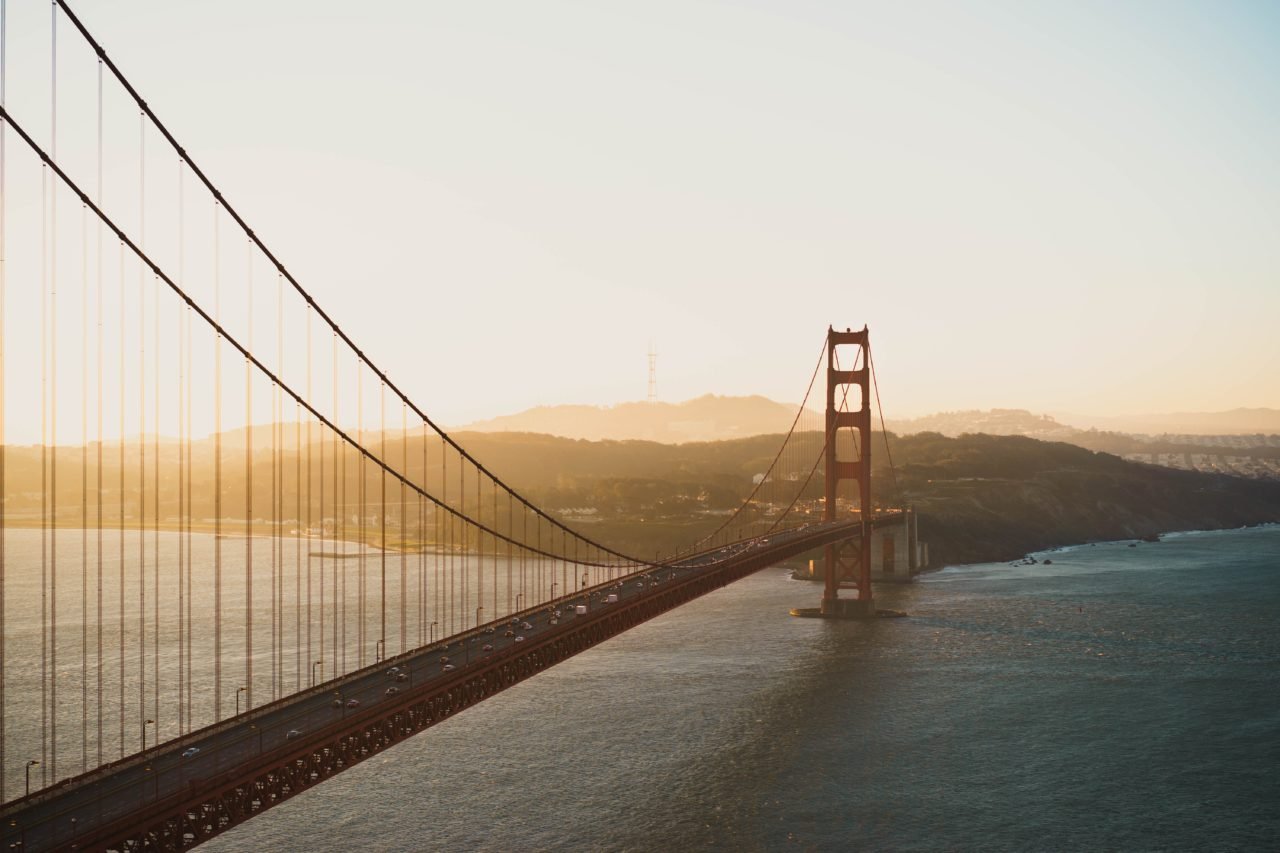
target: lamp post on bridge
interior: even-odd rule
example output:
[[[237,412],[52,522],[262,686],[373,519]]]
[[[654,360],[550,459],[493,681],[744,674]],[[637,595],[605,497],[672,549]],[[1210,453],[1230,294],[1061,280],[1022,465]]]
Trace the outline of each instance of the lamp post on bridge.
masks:
[[[241,686],[237,688],[235,696],[236,704],[236,715],[240,715],[240,698],[241,694],[247,692],[247,687]]]
[[[515,607],[516,611],[521,610],[522,606],[522,599],[524,595],[524,592],[517,593]]]
[[[435,630],[438,624],[438,621],[431,621],[429,628],[429,644],[434,644],[434,636]]]
[[[142,750],[145,751],[146,749],[147,726],[156,724],[153,719],[146,719],[143,723],[141,732],[142,740]]]
[[[558,583],[553,581],[551,584],[550,593],[550,599],[554,601],[557,584]]]
[[[385,638],[379,638],[375,644],[375,663],[381,662],[383,655],[385,652]]]
[[[316,682],[316,668],[323,664],[323,660],[321,659],[313,662],[312,666],[311,677],[311,686],[315,686]]]
[[[477,607],[476,611],[475,624],[477,628],[480,626],[480,614],[484,609],[483,605]]]
[[[32,767],[41,765],[39,760],[29,760],[26,764],[26,794],[30,795],[30,772]]]

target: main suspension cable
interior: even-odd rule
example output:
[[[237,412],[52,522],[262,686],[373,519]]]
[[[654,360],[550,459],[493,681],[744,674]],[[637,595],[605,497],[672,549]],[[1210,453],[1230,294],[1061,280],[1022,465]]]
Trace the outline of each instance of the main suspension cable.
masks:
[[[319,305],[311,294],[305,290],[284,265],[266,246],[201,169],[193,162],[184,149],[120,70],[67,4],[66,0],[54,0],[137,105],[150,119],[160,133],[182,158],[228,214],[322,320],[328,325],[366,366],[418,417],[425,422],[466,460],[489,476],[530,510],[561,530],[599,548],[605,553],[633,564],[649,564],[644,560],[619,552],[578,533],[528,500],[504,481],[498,478],[433,421],[379,368],[364,354],[330,316]]]

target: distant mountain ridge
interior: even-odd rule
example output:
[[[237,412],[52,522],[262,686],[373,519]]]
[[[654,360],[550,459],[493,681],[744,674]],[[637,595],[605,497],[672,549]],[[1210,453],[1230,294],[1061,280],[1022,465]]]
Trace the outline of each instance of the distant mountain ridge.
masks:
[[[722,440],[765,434],[786,433],[796,416],[797,406],[779,403],[757,395],[738,397],[707,395],[679,403],[650,402],[631,402],[608,406],[570,405],[540,406],[516,414],[497,417],[457,427],[459,431],[490,432],[530,432],[584,440],[646,440],[667,443]]]
[[[797,407],[756,395],[743,397],[706,395],[680,403],[630,402],[611,406],[565,405],[542,406],[457,427],[458,430],[481,432],[531,432],[585,440],[648,440],[666,443],[725,440],[755,435],[787,432],[795,416]],[[1093,430],[1155,436],[1170,434],[1195,435],[1280,435],[1280,410],[1265,408],[1242,408],[1221,412],[1109,417],[1037,414],[1023,409],[966,410],[936,413],[912,419],[887,419],[886,428],[900,435],[934,431],[952,437],[964,434],[1019,435],[1045,440],[1072,441],[1074,436]]]
[[[1238,408],[1219,412],[1187,412],[1163,414],[1104,417],[1058,414],[1080,428],[1139,434],[1159,435],[1168,434],[1191,435],[1269,435],[1280,434],[1280,410],[1269,408]]]

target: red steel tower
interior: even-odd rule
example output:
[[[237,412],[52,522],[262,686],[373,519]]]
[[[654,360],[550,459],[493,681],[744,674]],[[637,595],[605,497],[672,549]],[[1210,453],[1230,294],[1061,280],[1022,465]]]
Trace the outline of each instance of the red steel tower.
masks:
[[[829,327],[827,342],[827,382],[824,521],[837,521],[837,501],[838,485],[841,480],[857,480],[859,487],[860,538],[825,546],[825,586],[821,609],[822,616],[870,616],[875,614],[871,585],[871,501],[870,497],[871,455],[869,380],[869,334],[866,325],[859,331],[837,331]],[[837,437],[843,428],[854,429],[856,460],[839,459]],[[843,412],[837,405],[837,392],[856,384],[860,390],[860,408]],[[843,345],[856,346],[860,351],[848,364],[857,369],[841,370],[836,367],[836,348]],[[854,581],[857,592],[857,599],[840,599],[839,592],[845,581]],[[849,390],[841,392],[841,401],[846,401]]]

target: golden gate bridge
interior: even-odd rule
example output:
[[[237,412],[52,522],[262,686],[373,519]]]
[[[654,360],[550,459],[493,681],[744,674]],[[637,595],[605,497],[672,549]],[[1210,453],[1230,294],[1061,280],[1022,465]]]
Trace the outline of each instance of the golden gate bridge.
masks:
[[[7,849],[182,849],[201,843],[444,719],[618,633],[766,566],[821,548],[826,580],[818,616],[875,616],[871,582],[872,529],[903,524],[907,512],[871,510],[871,402],[876,386],[868,330],[827,331],[801,404],[772,461],[741,505],[675,553],[648,559],[624,553],[571,527],[512,487],[433,422],[324,310],[195,162],[64,0],[20,6],[0,0],[0,798],[0,839]],[[821,375],[827,399],[821,413],[808,406]]]

